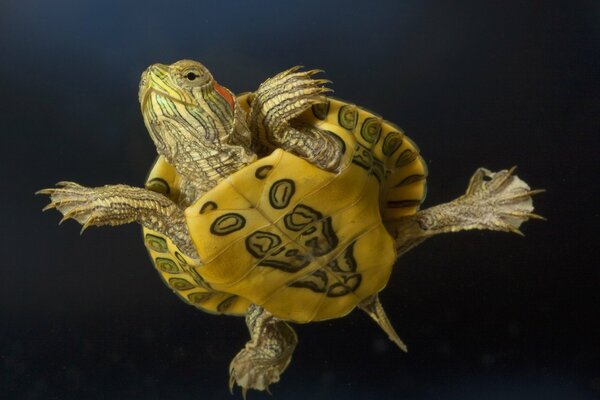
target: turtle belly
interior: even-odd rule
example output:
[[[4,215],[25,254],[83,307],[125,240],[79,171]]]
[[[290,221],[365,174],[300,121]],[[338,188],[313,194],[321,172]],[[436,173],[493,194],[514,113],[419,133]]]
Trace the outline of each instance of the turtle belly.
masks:
[[[305,322],[340,317],[351,311],[360,301],[382,289],[387,283],[395,257],[393,241],[381,221],[379,210],[379,182],[354,163],[349,164],[337,174],[321,170],[302,159],[280,149],[227,178],[185,211],[188,226],[203,264],[194,269],[215,290],[237,295],[265,308],[279,318],[299,322]]]

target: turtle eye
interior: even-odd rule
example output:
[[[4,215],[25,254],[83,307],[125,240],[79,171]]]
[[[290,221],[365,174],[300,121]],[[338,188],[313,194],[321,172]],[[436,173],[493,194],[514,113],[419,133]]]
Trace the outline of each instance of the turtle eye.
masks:
[[[193,71],[191,71],[184,75],[189,81],[193,81],[199,77],[200,76],[197,72]]]

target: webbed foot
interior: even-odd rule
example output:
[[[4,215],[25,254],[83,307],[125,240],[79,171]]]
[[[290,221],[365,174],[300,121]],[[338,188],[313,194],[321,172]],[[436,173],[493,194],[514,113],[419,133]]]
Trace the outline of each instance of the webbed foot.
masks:
[[[532,199],[533,195],[544,192],[544,189],[531,190],[528,184],[512,173],[516,170],[515,166],[508,170],[503,170],[495,173],[485,168],[479,168],[471,178],[464,199],[491,211],[485,215],[486,224],[502,231],[508,231],[522,235],[519,229],[520,225],[529,219],[546,219],[532,212],[534,208]]]
[[[42,210],[44,211],[55,208],[64,215],[59,224],[61,224],[68,219],[74,219],[82,225],[81,234],[88,227],[92,225],[104,225],[109,224],[116,225],[118,221],[113,212],[102,205],[110,194],[106,187],[96,188],[91,188],[85,187],[74,182],[69,182],[63,181],[56,184],[56,188],[43,189],[35,193],[49,195],[51,202]],[[110,223],[115,219],[115,223]]]
[[[248,117],[249,126],[275,133],[285,128],[286,124],[292,119],[314,104],[324,102],[323,94],[332,90],[321,85],[331,82],[324,79],[313,79],[312,76],[323,71],[319,70],[300,71],[301,66],[296,66],[280,73],[262,83],[253,96],[251,111]]]
[[[282,148],[328,171],[333,171],[338,168],[343,152],[343,148],[333,136],[317,127],[305,123],[296,117],[312,106],[326,101],[325,93],[332,90],[322,85],[331,82],[324,79],[315,79],[311,77],[322,70],[299,71],[300,67],[294,67],[275,76],[262,83],[256,92],[252,94],[251,109],[248,114],[247,121],[249,128],[258,139],[256,146],[263,151],[271,152],[273,148]]]
[[[42,189],[35,194],[50,195],[50,202],[43,210],[55,208],[64,215],[60,223],[68,219],[74,219],[82,225],[81,233],[90,226],[119,225],[134,222],[139,223],[148,228],[159,232],[167,236],[189,257],[198,258],[197,253],[187,229],[184,213],[178,206],[169,199],[161,194],[144,189],[122,185],[109,185],[91,188],[83,186],[73,182],[58,182],[55,188]]]
[[[251,340],[246,345],[235,357],[230,364],[230,376],[229,387],[232,392],[235,385],[242,387],[242,394],[245,400],[247,391],[251,389],[269,392],[269,385],[279,381],[281,375],[290,363],[292,354],[297,343],[297,337],[294,331],[287,323],[278,320],[259,306],[251,305],[247,311],[246,320],[251,336]]]
[[[474,229],[482,229],[511,232],[523,235],[519,229],[520,225],[529,219],[545,219],[532,212],[534,208],[532,200],[533,195],[543,192],[545,190],[531,190],[528,184],[513,174],[515,167],[508,170],[493,172],[484,168],[479,168],[471,178],[466,193],[454,201],[436,206],[419,212],[414,216],[425,236],[430,236],[438,233]]]
[[[394,220],[385,221],[389,230],[396,239],[396,247],[399,256],[419,244],[429,237],[442,233],[475,229],[501,231],[510,232],[523,235],[519,229],[522,223],[530,219],[544,219],[543,217],[532,212],[534,210],[532,196],[545,191],[543,190],[531,190],[528,184],[513,174],[515,168],[494,172],[484,168],[479,168],[471,178],[466,193],[462,196],[450,202],[419,211],[415,215]]]

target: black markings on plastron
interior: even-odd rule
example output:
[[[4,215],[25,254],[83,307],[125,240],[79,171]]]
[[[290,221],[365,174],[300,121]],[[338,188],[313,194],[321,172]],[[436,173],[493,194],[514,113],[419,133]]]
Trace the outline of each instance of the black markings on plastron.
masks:
[[[216,203],[212,201],[208,201],[202,205],[199,212],[201,214],[203,214],[210,211],[216,210],[218,207]]]
[[[256,231],[247,238],[245,243],[247,251],[253,256],[261,261],[257,264],[264,267],[269,267],[288,272],[296,272],[310,264],[310,260],[302,250],[304,249],[295,247],[294,244],[281,246],[281,239],[278,235],[268,232],[260,231]]]
[[[310,264],[310,258],[308,257],[304,253],[297,249],[286,250],[286,246],[282,246],[281,248],[259,262],[259,266],[271,267],[286,272],[294,273],[304,268]]]
[[[327,267],[333,271],[339,273],[354,273],[357,269],[357,265],[356,261],[354,257],[354,247],[355,241],[347,247],[342,256],[338,256],[338,257],[327,264]]]
[[[327,293],[327,297],[338,297],[343,296],[352,292],[356,290],[360,285],[362,278],[360,274],[355,274],[344,278],[342,283],[337,283],[331,286],[330,287]]]
[[[215,219],[211,225],[210,232],[216,235],[221,236],[227,235],[234,232],[238,231],[244,227],[246,223],[245,219],[242,215],[235,213],[227,213]]]
[[[343,255],[330,262],[327,266],[331,271],[335,272],[338,277],[341,278],[342,282],[338,282],[330,286],[327,292],[327,297],[340,297],[355,291],[359,287],[362,280],[361,274],[356,272],[358,266],[354,254],[354,247],[355,241],[344,250]]]
[[[273,166],[271,165],[265,165],[256,169],[255,173],[255,177],[258,179],[265,179],[269,173],[273,168]]]
[[[260,231],[256,231],[247,237],[245,242],[247,251],[251,254],[256,258],[262,258],[270,251],[274,248],[281,244],[281,239],[279,236],[269,232]]]
[[[323,215],[319,212],[312,208],[303,204],[298,204],[291,213],[285,215],[284,219],[284,223],[287,229],[291,230],[296,232],[301,230],[305,227],[311,223],[319,220],[323,218]]]
[[[290,179],[282,179],[277,181],[271,186],[269,194],[269,200],[272,207],[276,209],[282,209],[287,207],[290,203],[291,199],[295,192],[295,183]]]
[[[327,289],[328,282],[328,278],[326,273],[322,270],[318,270],[309,275],[288,285],[292,287],[309,289],[314,292],[319,293],[325,293]]]
[[[286,228],[294,232],[304,231],[296,241],[310,250],[312,255],[317,256],[321,256],[326,254],[333,250],[338,244],[338,239],[333,229],[331,217],[324,218],[322,214],[314,209],[303,204],[298,204],[291,213],[284,216],[284,224]]]
[[[323,270],[318,270],[313,273],[291,283],[287,286],[298,288],[303,288],[308,289],[316,293],[326,293],[326,297],[340,297],[351,293],[357,290],[362,281],[362,275],[356,272],[358,267],[354,254],[354,241],[344,250],[343,254],[338,255],[335,259],[329,262]],[[335,276],[332,280],[328,277],[328,273]]]

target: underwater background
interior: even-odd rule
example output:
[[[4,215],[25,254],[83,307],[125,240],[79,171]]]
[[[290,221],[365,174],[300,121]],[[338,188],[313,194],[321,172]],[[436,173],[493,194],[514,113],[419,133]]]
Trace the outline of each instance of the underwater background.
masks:
[[[342,319],[296,326],[300,341],[289,368],[272,390],[275,399],[600,399],[600,280],[599,265],[600,3],[596,1],[247,1],[156,1],[0,0],[0,115],[1,161],[0,399],[227,399],[228,363],[249,338],[242,318],[210,316],[184,304],[165,287],[150,264],[138,226],[90,229],[80,238],[79,225],[71,221],[57,228],[58,212],[41,213],[47,199],[32,193],[63,179],[91,186],[120,182],[140,187],[156,154],[139,112],[137,89],[140,73],[150,64],[188,58],[202,61],[221,84],[237,93],[254,90],[266,78],[297,64],[324,69],[336,96],[359,104],[398,124],[418,144],[429,167],[429,193],[425,207],[453,199],[465,190],[469,177],[480,165],[496,170],[519,165],[518,175],[534,187],[548,190],[534,199],[537,212],[549,218],[547,222],[531,221],[522,226],[526,237],[492,232],[467,232],[433,238],[401,258],[381,298],[396,329],[410,352],[401,353],[364,313],[354,312]],[[248,399],[268,399],[268,394],[250,391]]]

